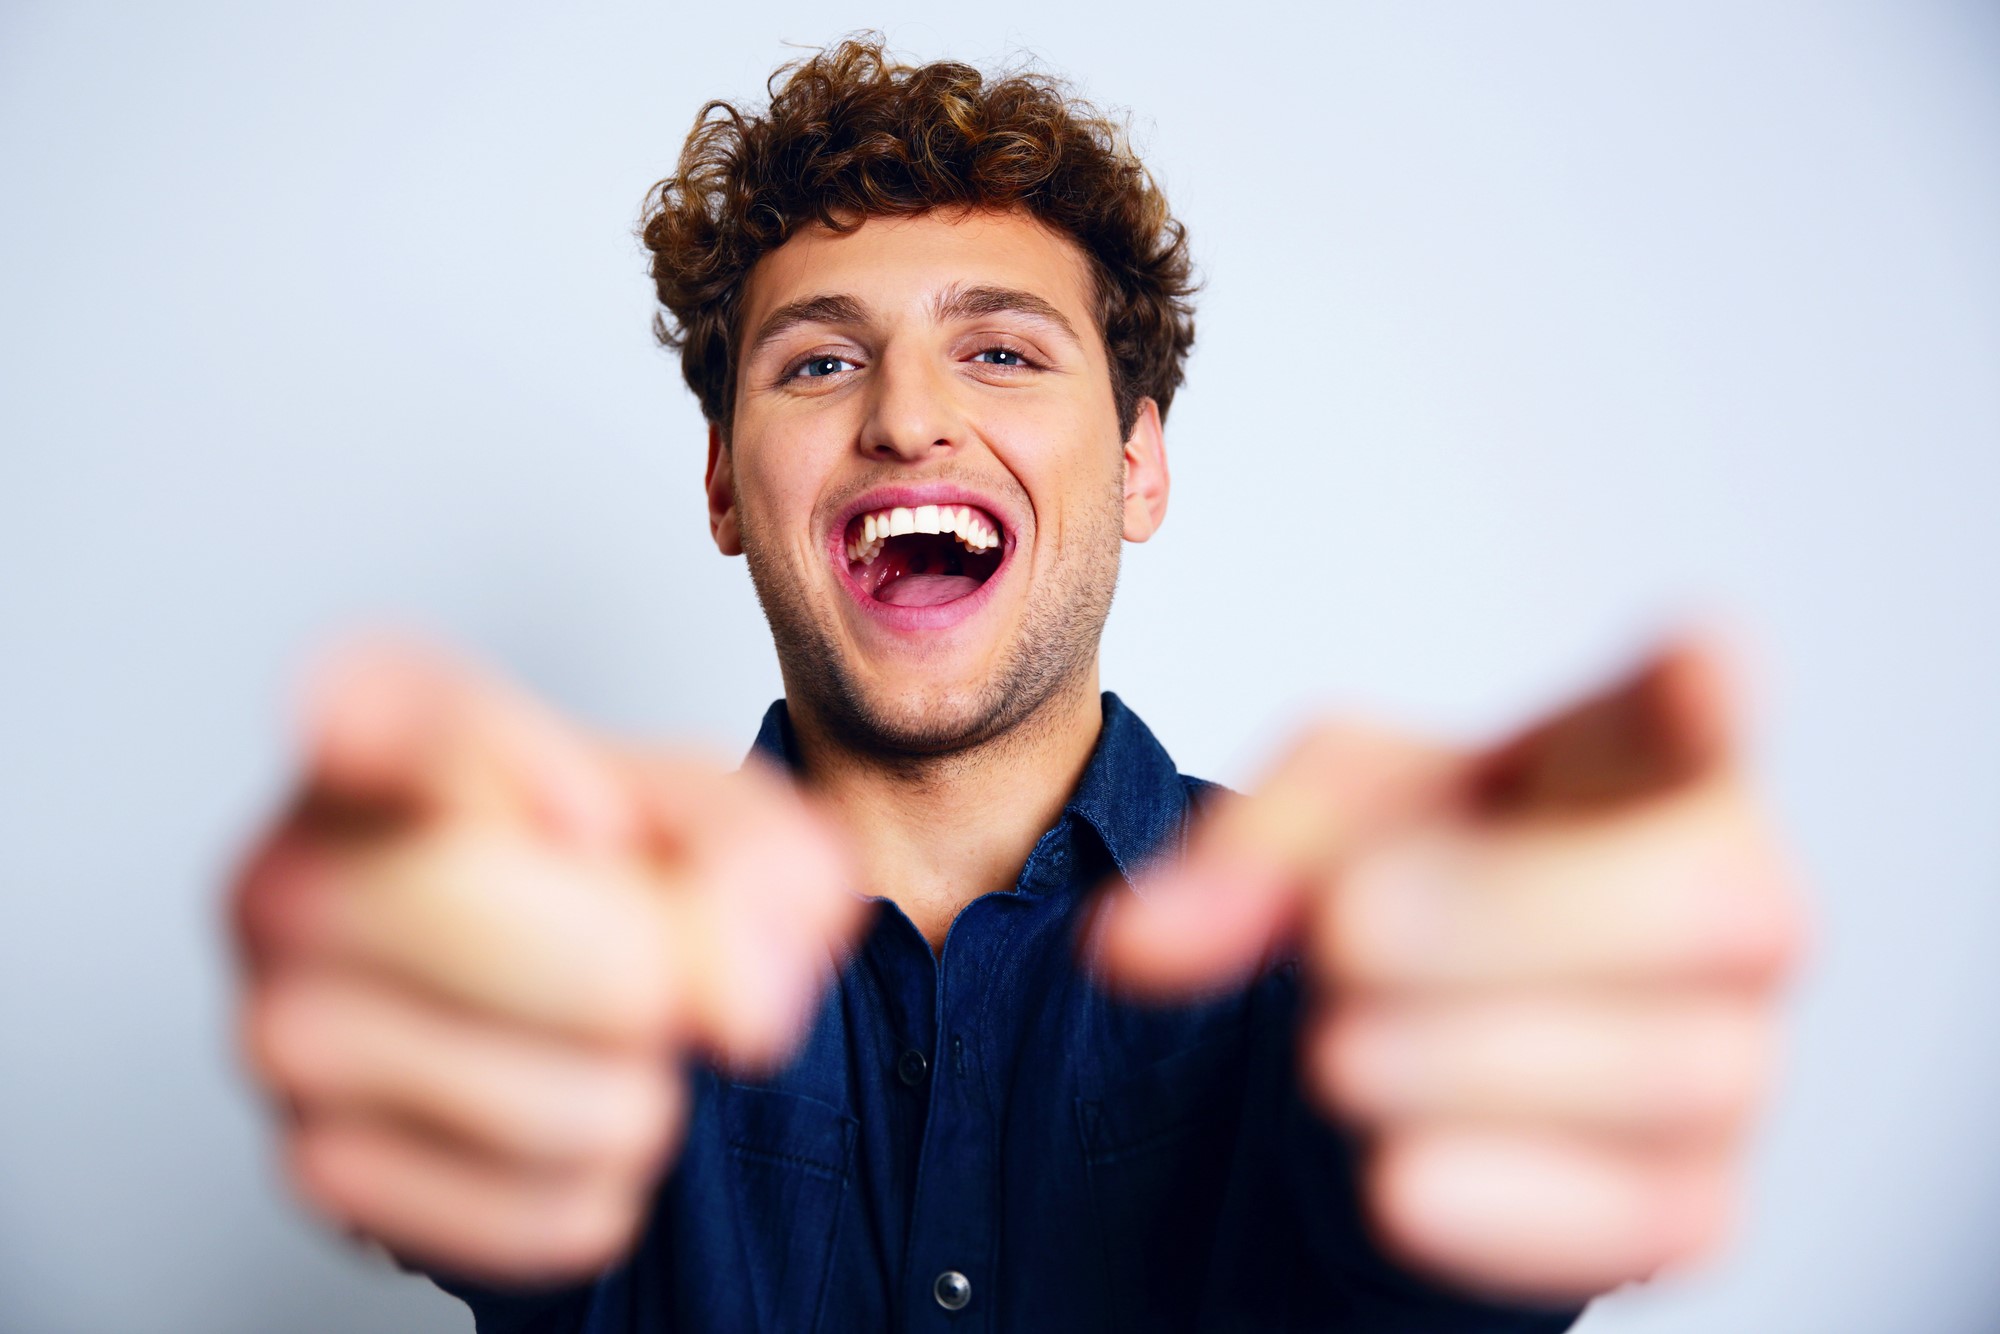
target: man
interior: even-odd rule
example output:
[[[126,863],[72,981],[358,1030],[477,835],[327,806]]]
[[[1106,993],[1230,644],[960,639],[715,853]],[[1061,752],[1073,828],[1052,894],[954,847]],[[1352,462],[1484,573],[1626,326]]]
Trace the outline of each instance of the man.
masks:
[[[748,559],[786,682],[743,773],[586,734],[489,679],[412,647],[359,646],[325,667],[302,792],[244,868],[236,903],[249,980],[243,1023],[252,1066],[282,1103],[294,1177],[315,1205],[466,1297],[484,1329],[1128,1329],[1563,1330],[1590,1296],[1687,1260],[1720,1241],[1768,1049],[1774,990],[1798,947],[1796,900],[1736,766],[1727,697],[1711,648],[1676,642],[1620,686],[1494,748],[1467,753],[1356,725],[1310,727],[1252,797],[1188,779],[1097,675],[1121,544],[1157,531],[1170,495],[1162,427],[1193,332],[1184,235],[1114,128],[1045,79],[895,63],[853,41],[780,72],[767,113],[707,107],[644,226],[671,343],[710,423],[705,487],[716,546]]]

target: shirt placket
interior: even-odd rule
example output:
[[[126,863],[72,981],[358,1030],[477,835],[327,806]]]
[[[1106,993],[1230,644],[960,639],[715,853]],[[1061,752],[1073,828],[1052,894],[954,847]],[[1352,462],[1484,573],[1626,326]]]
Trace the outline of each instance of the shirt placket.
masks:
[[[1000,1129],[991,1089],[1006,1072],[990,1069],[995,1053],[1011,1049],[1007,1035],[994,1030],[1012,1015],[1009,1004],[996,1004],[990,992],[1009,942],[1027,915],[1043,905],[1037,892],[1063,876],[1069,860],[1059,826],[1043,838],[1025,867],[1014,894],[987,896],[968,905],[950,930],[938,971],[937,1027],[926,1130],[919,1163],[904,1284],[909,1330],[965,1331],[994,1329],[999,1322],[998,1240],[1001,1211]]]
[[[995,1284],[995,1225],[997,1214],[997,1133],[981,1066],[985,1046],[976,1027],[981,1006],[974,979],[984,972],[981,944],[993,934],[992,903],[971,904],[953,928],[938,973],[937,1027],[930,1070],[929,1104],[911,1217],[909,1256],[904,1275],[909,1330],[990,1330]]]

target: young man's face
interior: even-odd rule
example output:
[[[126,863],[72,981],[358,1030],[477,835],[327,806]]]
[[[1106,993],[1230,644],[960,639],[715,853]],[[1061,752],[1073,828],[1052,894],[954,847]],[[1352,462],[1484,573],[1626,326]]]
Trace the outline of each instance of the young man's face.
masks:
[[[1129,441],[1120,439],[1106,351],[1096,323],[1089,267],[1079,247],[1023,214],[956,212],[867,221],[846,235],[814,227],[760,260],[744,290],[733,428],[726,448],[712,434],[709,485],[712,527],[724,552],[743,551],[772,628],[790,695],[858,744],[891,751],[939,754],[988,739],[1095,685],[1096,650],[1116,579],[1121,538],[1144,540],[1165,512],[1166,474],[1156,413],[1148,400]]]

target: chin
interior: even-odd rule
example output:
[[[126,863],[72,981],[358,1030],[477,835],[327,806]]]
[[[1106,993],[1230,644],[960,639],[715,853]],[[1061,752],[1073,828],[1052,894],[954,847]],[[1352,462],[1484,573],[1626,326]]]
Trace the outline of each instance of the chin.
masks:
[[[893,688],[882,685],[849,689],[828,681],[815,683],[818,687],[833,685],[832,690],[812,689],[814,708],[829,726],[844,734],[847,740],[874,752],[918,757],[947,755],[977,747],[1012,729],[1020,720],[1020,710],[1010,706],[1010,692],[1005,682],[991,677],[970,682]]]
[[[947,757],[1009,740],[1020,741],[1035,731],[1038,719],[1056,715],[1094,680],[1094,654],[1063,651],[1080,647],[1085,636],[1022,634],[970,673],[922,679],[935,662],[859,666],[835,647],[836,638],[817,625],[795,621],[781,628],[774,619],[773,630],[795,723],[802,712],[854,751],[915,760]]]
[[[823,729],[856,751],[912,759],[948,756],[1003,741],[1020,741],[1067,716],[1095,683],[1097,646],[1116,581],[1120,543],[1116,494],[1072,545],[1078,558],[1036,578],[1017,546],[1018,518],[999,500],[953,514],[951,505],[908,502],[948,501],[957,490],[879,487],[837,514],[823,535],[827,570],[798,569],[783,544],[764,541],[761,526],[745,526],[744,552],[778,652],[794,721]]]

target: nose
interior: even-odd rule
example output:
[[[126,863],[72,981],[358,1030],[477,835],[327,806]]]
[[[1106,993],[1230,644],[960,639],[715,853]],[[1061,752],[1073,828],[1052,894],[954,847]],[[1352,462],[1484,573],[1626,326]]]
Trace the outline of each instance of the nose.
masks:
[[[948,373],[912,349],[910,354],[883,356],[870,383],[870,401],[857,443],[864,455],[882,462],[920,463],[941,451],[955,451],[964,441],[965,425],[954,396],[955,387]]]

